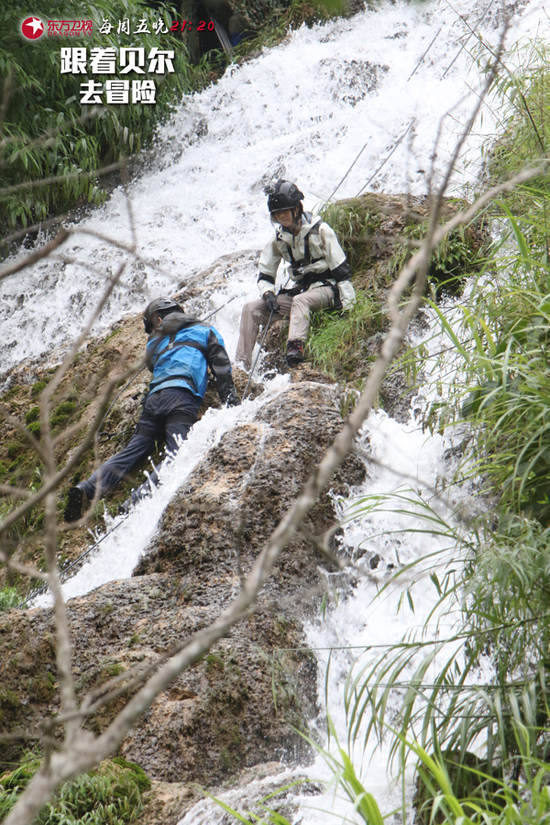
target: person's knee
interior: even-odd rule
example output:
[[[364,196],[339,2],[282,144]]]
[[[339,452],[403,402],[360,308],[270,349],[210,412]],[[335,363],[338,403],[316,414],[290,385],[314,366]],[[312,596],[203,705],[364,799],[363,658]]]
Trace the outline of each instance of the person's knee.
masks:
[[[298,295],[293,299],[292,306],[292,314],[297,313],[307,315],[305,314],[309,314],[310,308],[309,303],[306,296],[302,295]]]
[[[242,317],[253,315],[252,314],[259,309],[261,310],[265,305],[263,301],[259,302],[257,299],[252,301],[245,303],[242,310]]]
[[[258,304],[251,309],[249,316],[255,324],[265,323],[269,316],[269,314],[263,301],[259,304]]]

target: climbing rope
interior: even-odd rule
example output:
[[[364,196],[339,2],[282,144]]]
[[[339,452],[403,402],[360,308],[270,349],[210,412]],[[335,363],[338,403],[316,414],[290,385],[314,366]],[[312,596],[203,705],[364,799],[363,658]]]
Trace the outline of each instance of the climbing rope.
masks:
[[[129,513],[122,515],[121,520],[99,539],[72,562],[60,571],[60,579],[62,583],[66,581],[68,573],[94,550],[119,527],[128,516]],[[31,593],[27,598],[16,606],[16,608],[21,608],[48,590],[48,585],[46,584]]]

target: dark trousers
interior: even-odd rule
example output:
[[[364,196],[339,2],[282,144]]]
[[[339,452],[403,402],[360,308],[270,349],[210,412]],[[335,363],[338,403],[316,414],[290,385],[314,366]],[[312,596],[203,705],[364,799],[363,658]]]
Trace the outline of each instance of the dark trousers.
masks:
[[[88,479],[79,485],[90,500],[97,494],[100,498],[117,484],[139,463],[153,453],[155,442],[159,439],[165,439],[167,453],[175,453],[181,441],[186,439],[190,429],[196,421],[201,400],[190,391],[182,387],[173,387],[157,391],[147,396],[142,413],[134,434],[125,448],[102,464]],[[138,500],[150,492],[150,482],[156,484],[158,480],[157,474],[154,469],[148,481],[132,494],[132,500]]]

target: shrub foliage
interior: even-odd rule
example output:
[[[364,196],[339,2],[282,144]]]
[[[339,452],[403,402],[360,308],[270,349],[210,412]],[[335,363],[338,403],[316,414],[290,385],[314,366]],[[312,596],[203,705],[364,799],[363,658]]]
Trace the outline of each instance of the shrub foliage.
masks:
[[[116,9],[111,0],[96,0],[90,5],[71,0],[38,0],[33,6],[33,13],[43,19],[84,19],[93,21],[93,34],[80,37],[42,37],[34,41],[25,40],[19,31],[23,16],[18,3],[6,0],[0,9],[0,115],[0,166],[3,186],[0,195],[0,228],[4,231],[14,227],[31,225],[84,203],[98,204],[105,198],[105,191],[96,173],[101,167],[133,154],[150,141],[158,122],[169,115],[173,102],[192,87],[194,80],[182,41],[169,34],[141,34],[127,37],[117,34],[117,19],[128,18],[134,28],[145,17],[151,30],[152,22],[161,18],[170,29],[173,13],[167,5],[154,10],[141,0],[127,0]],[[156,104],[88,106],[80,104],[80,83],[90,79],[105,79],[94,75],[61,73],[61,47],[87,47],[88,56],[93,48],[117,48],[121,45],[144,47],[146,56],[153,47],[175,50],[174,73],[154,74],[157,89]],[[115,24],[110,34],[98,33],[104,18]]]

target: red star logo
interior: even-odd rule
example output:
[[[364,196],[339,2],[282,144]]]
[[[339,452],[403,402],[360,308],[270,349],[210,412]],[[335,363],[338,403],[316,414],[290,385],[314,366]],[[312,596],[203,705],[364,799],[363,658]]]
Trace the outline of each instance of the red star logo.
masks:
[[[36,39],[42,36],[44,32],[44,23],[37,17],[29,17],[23,21],[21,28],[22,34],[29,39]]]

